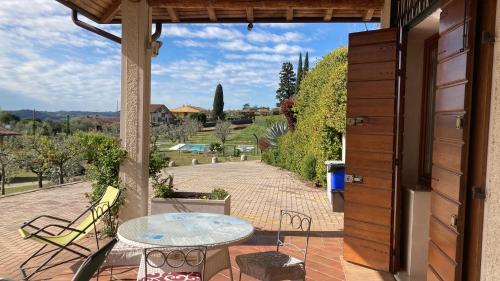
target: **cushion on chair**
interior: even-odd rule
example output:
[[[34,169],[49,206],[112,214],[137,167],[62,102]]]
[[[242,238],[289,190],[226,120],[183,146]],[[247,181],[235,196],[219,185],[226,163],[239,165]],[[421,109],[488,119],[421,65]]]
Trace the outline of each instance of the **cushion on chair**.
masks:
[[[236,261],[242,273],[251,276],[260,280],[268,281],[292,279],[303,279],[305,276],[305,266],[303,261],[282,253],[274,251],[267,252],[262,252],[240,255],[236,257]]]
[[[151,273],[147,274],[147,276],[142,278],[141,281],[201,281],[201,274],[197,272],[164,272],[162,273]]]
[[[143,249],[138,247],[131,246],[119,240],[108,255],[102,267],[121,266],[137,266],[141,261],[142,253]]]

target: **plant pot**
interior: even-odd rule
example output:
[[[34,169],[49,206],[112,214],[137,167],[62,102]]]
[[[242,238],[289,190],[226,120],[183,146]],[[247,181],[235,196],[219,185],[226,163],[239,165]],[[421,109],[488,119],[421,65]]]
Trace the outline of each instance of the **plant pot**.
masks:
[[[209,195],[209,193],[183,192],[175,192],[175,198],[151,198],[151,214],[171,213],[178,212],[191,212],[212,213],[230,215],[230,201],[231,197],[229,194],[224,200],[215,200],[192,198],[202,195]]]

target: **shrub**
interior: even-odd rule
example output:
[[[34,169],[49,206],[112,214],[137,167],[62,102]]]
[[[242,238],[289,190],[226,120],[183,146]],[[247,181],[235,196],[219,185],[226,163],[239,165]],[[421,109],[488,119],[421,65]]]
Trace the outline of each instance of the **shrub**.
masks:
[[[209,151],[213,153],[221,153],[223,150],[223,146],[219,143],[211,143],[209,146]]]
[[[155,178],[153,181],[152,185],[153,189],[154,197],[161,198],[168,198],[172,197],[175,191],[173,183],[173,176],[171,175],[166,175],[168,176],[162,178],[160,177]]]
[[[278,138],[282,136],[288,132],[288,125],[286,122],[282,121],[278,121],[273,123],[269,129],[267,130],[266,137],[270,145],[274,147],[278,145]]]
[[[209,196],[209,199],[214,200],[222,200],[226,198],[229,194],[226,190],[220,188],[216,188],[212,190]]]
[[[271,165],[279,166],[279,151],[276,149],[269,149],[267,150],[262,152],[262,156],[261,157],[264,162]]]
[[[303,177],[309,180],[311,180],[315,179],[316,175],[316,162],[317,164],[316,158],[312,155],[307,155],[304,159],[302,165],[302,169],[301,173]]]
[[[283,114],[286,117],[290,131],[294,131],[297,120],[295,112],[293,110],[294,103],[295,103],[293,99],[289,99],[283,100],[280,105],[280,109]]]

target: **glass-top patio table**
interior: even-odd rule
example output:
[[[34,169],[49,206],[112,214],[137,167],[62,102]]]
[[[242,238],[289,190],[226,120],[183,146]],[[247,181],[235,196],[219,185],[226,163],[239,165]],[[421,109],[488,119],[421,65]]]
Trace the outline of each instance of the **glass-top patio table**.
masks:
[[[209,250],[207,256],[205,274],[207,280],[221,270],[227,268],[231,269],[228,247],[237,244],[241,243],[250,238],[254,232],[254,228],[251,223],[235,217],[223,215],[207,213],[166,213],[136,218],[128,221],[119,226],[117,234],[120,241],[134,247],[145,248],[164,246],[206,246]],[[233,280],[232,269],[230,273],[231,280]]]

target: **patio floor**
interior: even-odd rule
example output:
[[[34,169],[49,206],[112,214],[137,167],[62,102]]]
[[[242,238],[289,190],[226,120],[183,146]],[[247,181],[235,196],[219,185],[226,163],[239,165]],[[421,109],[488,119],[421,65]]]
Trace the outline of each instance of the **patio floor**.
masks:
[[[278,225],[279,209],[291,209],[310,214],[313,218],[313,229],[307,263],[307,280],[319,281],[352,280],[394,280],[391,276],[344,262],[342,258],[343,214],[332,212],[323,189],[314,188],[289,172],[254,161],[171,168],[167,171],[174,175],[174,184],[179,190],[208,191],[216,187],[227,189],[232,197],[231,214],[251,221],[258,230],[254,238],[242,245],[231,247],[230,252],[232,259],[238,254],[273,249],[273,242]],[[51,214],[69,218],[73,217],[86,207],[87,201],[84,195],[90,188],[90,184],[83,182],[55,188],[8,197],[0,198],[0,277],[8,277],[17,280],[19,275],[17,270],[20,263],[36,249],[37,244],[20,239],[17,229],[23,222],[40,214]],[[67,266],[61,266],[31,280],[71,280],[72,272]],[[113,274],[116,280],[135,280],[136,269],[114,269]],[[228,272],[224,271],[211,280],[228,280]],[[237,277],[239,272],[233,259],[233,273]],[[103,272],[103,280],[107,280],[107,272]],[[244,277],[243,280],[252,280]]]

